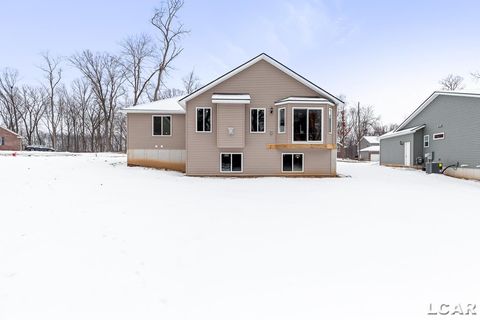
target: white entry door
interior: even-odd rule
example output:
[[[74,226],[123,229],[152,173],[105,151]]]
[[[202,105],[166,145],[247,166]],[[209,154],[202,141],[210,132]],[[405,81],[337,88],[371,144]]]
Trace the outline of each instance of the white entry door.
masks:
[[[411,164],[411,157],[410,142],[404,142],[404,165],[406,166],[410,166]]]

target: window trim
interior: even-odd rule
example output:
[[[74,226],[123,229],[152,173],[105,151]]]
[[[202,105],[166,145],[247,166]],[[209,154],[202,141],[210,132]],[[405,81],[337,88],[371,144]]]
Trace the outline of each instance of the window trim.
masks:
[[[220,152],[219,159],[219,169],[220,173],[225,173],[227,174],[232,173],[236,174],[243,173],[244,165],[244,160],[243,153],[239,152]],[[241,155],[241,170],[239,171],[223,171],[222,168],[222,155],[224,155],[227,154],[232,155],[237,154]],[[231,157],[231,168],[233,159]]]
[[[173,123],[172,119],[173,119],[172,115],[152,115],[152,137],[171,137],[173,132]],[[170,118],[170,134],[168,135],[164,135],[163,132],[163,121],[162,119],[161,126],[161,130],[159,130],[163,133],[159,135],[158,134],[154,134],[154,118],[156,118],[157,117],[161,117],[159,118],[168,117]]]
[[[198,133],[212,133],[213,123],[213,114],[212,107],[196,107],[195,110],[195,132]],[[210,130],[208,131],[204,130],[202,131],[198,131],[197,122],[198,124],[198,109],[210,109]],[[205,127],[205,119],[204,117],[203,127]],[[203,115],[205,115],[205,112],[203,112]]]
[[[322,107],[292,107],[291,126],[292,126],[291,131],[292,134],[291,137],[292,144],[323,144],[324,142],[324,108]],[[295,110],[303,110],[306,109],[307,111],[307,140],[305,141],[295,141],[294,138],[294,114]],[[322,119],[321,124],[321,140],[319,141],[312,141],[308,140],[309,130],[308,124],[309,116],[309,110],[321,110]]]
[[[266,133],[267,129],[267,120],[266,122],[267,115],[266,108],[258,107],[259,108],[255,107],[249,109],[250,117],[249,116],[250,122],[250,133],[255,134],[259,134]],[[264,131],[257,131],[253,132],[252,129],[252,110],[263,110],[264,112]],[[257,117],[257,122],[258,122],[258,118]],[[257,124],[258,127],[258,123]]]
[[[328,123],[329,127],[328,129],[328,133],[331,134],[333,133],[333,108],[331,107],[329,107],[328,114]]]
[[[434,141],[439,140],[444,140],[445,138],[445,133],[443,132],[440,132],[432,134],[432,137]],[[437,135],[442,135],[442,137],[440,138],[436,138],[435,136]]]
[[[304,173],[305,165],[305,157],[304,153],[294,152],[284,152],[286,153],[281,153],[281,172],[284,173]],[[302,170],[300,171],[293,171],[293,156],[298,154],[302,155]],[[283,166],[283,159],[284,155],[292,155],[292,171],[284,171]]]
[[[278,128],[277,133],[281,134],[285,134],[286,132],[287,123],[286,108],[284,107],[277,109],[278,114],[277,117],[277,126]],[[280,131],[280,111],[283,110],[284,112],[284,127],[283,131]]]
[[[423,147],[425,148],[429,148],[430,146],[430,139],[429,137],[431,136],[427,135],[424,135],[423,140]]]

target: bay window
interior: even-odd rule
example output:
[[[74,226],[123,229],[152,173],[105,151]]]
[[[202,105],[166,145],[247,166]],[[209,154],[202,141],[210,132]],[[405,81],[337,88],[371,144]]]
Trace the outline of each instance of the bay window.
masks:
[[[323,117],[323,109],[319,108],[293,108],[293,142],[303,142],[322,143],[323,123],[322,121]]]
[[[286,121],[286,113],[285,115],[286,110],[285,108],[281,108],[279,109],[278,110],[278,133],[285,133],[286,125],[285,127]]]

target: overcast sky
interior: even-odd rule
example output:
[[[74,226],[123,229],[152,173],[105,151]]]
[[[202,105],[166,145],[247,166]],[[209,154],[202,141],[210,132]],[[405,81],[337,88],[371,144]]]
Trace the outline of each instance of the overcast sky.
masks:
[[[330,92],[345,95],[350,103],[358,101],[366,105],[372,105],[386,122],[400,122],[434,90],[439,89],[438,81],[451,72],[465,77],[467,89],[476,90],[480,85],[471,79],[470,72],[480,70],[480,21],[479,17],[480,1],[405,0],[401,1],[313,0],[264,1],[258,0],[226,1],[185,0],[186,4],[180,18],[192,32],[184,41],[184,53],[175,63],[176,69],[170,76],[169,85],[179,87],[181,78],[193,67],[204,84],[261,52],[267,53]],[[119,42],[128,35],[144,32],[154,32],[149,23],[153,8],[159,4],[158,0],[17,0],[3,2],[0,12],[0,67],[11,67],[20,70],[23,81],[34,82],[40,78],[37,66],[40,62],[39,53],[49,50],[54,55],[69,55],[82,49],[117,52]]]

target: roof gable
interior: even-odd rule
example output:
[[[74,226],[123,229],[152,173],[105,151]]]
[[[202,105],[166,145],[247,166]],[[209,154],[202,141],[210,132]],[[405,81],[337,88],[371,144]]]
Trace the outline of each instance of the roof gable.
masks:
[[[336,104],[343,104],[343,101],[342,101],[333,95],[319,87],[300,75],[279,62],[266,54],[263,53],[248,61],[234,69],[214,80],[190,94],[186,96],[179,100],[179,103],[184,107],[186,106],[186,102],[200,95],[221,83],[237,74],[260,61],[265,61],[288,75],[301,83],[307,87],[330,100]]]
[[[394,132],[398,132],[405,128],[410,122],[426,108],[439,96],[444,96],[465,97],[469,97],[480,98],[480,94],[474,93],[462,92],[440,91],[435,91],[418,107],[414,111],[411,115],[404,120]]]

